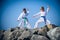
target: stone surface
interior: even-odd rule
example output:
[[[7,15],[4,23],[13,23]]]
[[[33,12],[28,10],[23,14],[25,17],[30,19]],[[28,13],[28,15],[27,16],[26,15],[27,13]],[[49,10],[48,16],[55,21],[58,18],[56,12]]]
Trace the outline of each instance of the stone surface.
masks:
[[[29,31],[24,31],[20,37],[18,37],[18,40],[21,39],[27,39],[28,38],[29,40],[32,35],[31,31],[27,30]]]
[[[52,24],[50,24],[50,25],[42,27],[43,28],[30,29],[17,27],[15,28],[10,28],[9,30],[3,31],[5,30],[0,30],[0,40],[60,40],[60,27],[58,27]]]
[[[57,28],[51,29],[48,33],[47,31],[47,35],[52,39],[50,40],[60,40],[60,27],[55,27]]]
[[[38,35],[33,35],[31,39],[32,40],[50,40],[44,36]]]

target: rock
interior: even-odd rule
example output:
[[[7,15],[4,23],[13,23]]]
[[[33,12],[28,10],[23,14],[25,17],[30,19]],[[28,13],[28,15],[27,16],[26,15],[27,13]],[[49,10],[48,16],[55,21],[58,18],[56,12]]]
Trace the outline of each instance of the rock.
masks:
[[[52,29],[48,32],[47,33],[47,34],[50,38],[52,40],[60,40],[60,27],[55,27],[57,28]]]
[[[56,26],[52,24],[48,24],[50,25],[46,25],[43,27],[39,28],[34,31],[34,34],[42,35],[43,36],[47,36],[47,32],[51,29],[55,28]],[[54,28],[54,26],[55,26],[55,27]]]
[[[47,35],[47,27],[41,27],[43,28],[38,28],[31,31],[33,31],[33,35],[34,34],[45,36]]]
[[[16,28],[12,28],[4,32],[4,36],[3,40],[13,40],[18,39],[18,37],[22,34],[24,30],[22,29]]]
[[[10,35],[13,33],[11,32],[9,30],[4,32],[4,36],[3,40],[8,40]]]
[[[48,32],[50,29],[56,28],[54,27],[58,27],[57,26],[53,24],[49,24],[44,26],[48,28]]]
[[[60,27],[58,27],[52,24],[48,25],[43,26],[45,27],[33,29],[23,28],[18,27],[14,28],[10,28],[9,30],[3,31],[5,30],[0,30],[0,40],[60,40]]]
[[[38,35],[33,35],[31,38],[31,40],[50,40],[44,36]]]
[[[32,32],[34,34],[38,34],[38,32],[39,28],[35,28],[37,29],[33,29]]]
[[[19,30],[15,30],[15,32],[14,30],[10,36],[9,35],[10,38],[8,39],[13,40],[18,39],[19,35],[20,37],[23,31]]]
[[[44,36],[48,35],[47,34],[47,30],[44,28],[40,29],[39,28],[38,34]]]
[[[16,30],[20,29],[20,27],[15,27],[17,28],[10,28],[9,31],[12,32]]]
[[[5,30],[0,30],[0,40],[3,40]]]
[[[24,31],[20,37],[18,37],[18,40],[28,40],[29,39],[30,40],[30,38],[32,35],[31,31],[27,30],[28,31]]]

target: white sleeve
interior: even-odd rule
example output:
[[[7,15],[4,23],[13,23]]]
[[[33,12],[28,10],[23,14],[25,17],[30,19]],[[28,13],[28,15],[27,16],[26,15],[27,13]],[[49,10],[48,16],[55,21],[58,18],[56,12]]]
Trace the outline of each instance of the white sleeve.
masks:
[[[23,14],[24,13],[21,13],[18,18],[17,20],[20,20],[22,18]]]
[[[32,16],[40,16],[40,12],[39,12],[34,15]]]

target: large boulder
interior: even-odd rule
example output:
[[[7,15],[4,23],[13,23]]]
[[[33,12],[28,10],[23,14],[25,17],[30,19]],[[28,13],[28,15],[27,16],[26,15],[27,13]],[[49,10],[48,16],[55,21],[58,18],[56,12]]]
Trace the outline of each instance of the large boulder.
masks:
[[[22,36],[20,35],[24,32],[20,30],[16,30],[14,31],[13,31],[11,35],[9,37],[10,40],[17,40],[19,36]]]
[[[49,25],[45,25],[44,27],[34,29],[33,32],[33,34],[38,34],[39,35],[46,36],[48,31],[51,29],[56,28],[54,27],[58,27],[56,25],[52,24],[47,24]]]
[[[5,30],[0,30],[0,40],[3,40]]]
[[[50,40],[44,36],[38,35],[33,35],[31,38],[31,40]]]
[[[50,29],[56,28],[54,27],[58,27],[57,26],[53,24],[49,24],[44,26],[48,28],[48,32]]]
[[[52,40],[60,40],[60,27],[55,27],[57,28],[52,29],[48,32],[47,33],[47,34],[50,38]]]
[[[24,30],[22,29],[16,28],[12,28],[4,32],[4,36],[3,40],[14,40],[18,39],[18,37],[22,34]]]
[[[4,30],[0,30],[0,40],[60,40],[60,27],[58,27],[52,24],[48,24],[50,25],[46,25],[43,27],[34,29],[22,28],[18,27],[14,28],[11,28],[5,31]]]
[[[32,29],[33,34],[35,34],[45,36],[47,35],[48,28],[47,27],[43,27],[41,28],[37,28],[33,30]]]
[[[4,36],[3,40],[8,40],[10,35],[13,33],[11,32],[9,30],[4,32]]]
[[[38,32],[39,28],[35,28],[37,29],[33,29],[31,30],[33,34],[38,34]]]
[[[38,34],[39,35],[46,36],[47,34],[47,30],[43,29],[39,29]]]
[[[30,40],[31,36],[32,36],[32,32],[28,30],[25,30],[19,38],[18,36],[18,40]]]

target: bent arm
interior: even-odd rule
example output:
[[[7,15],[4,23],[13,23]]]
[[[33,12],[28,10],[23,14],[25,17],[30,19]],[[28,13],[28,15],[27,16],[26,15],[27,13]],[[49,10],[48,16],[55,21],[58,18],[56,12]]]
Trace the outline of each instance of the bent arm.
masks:
[[[36,14],[32,16],[35,17],[40,16],[40,12],[39,12]]]
[[[17,20],[20,20],[22,18],[23,14],[24,13],[21,13],[18,18]]]

